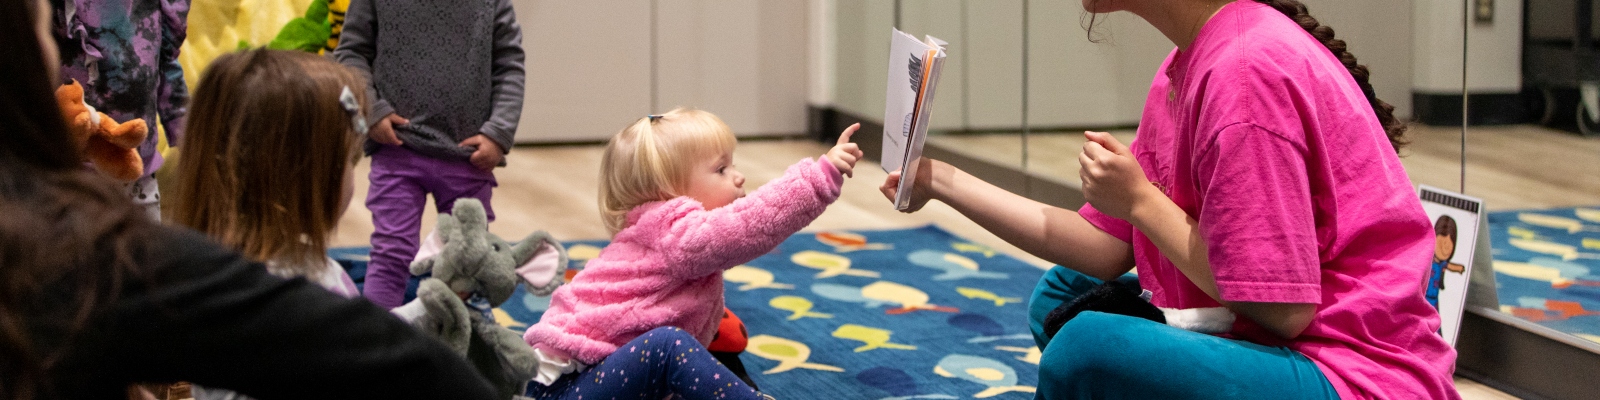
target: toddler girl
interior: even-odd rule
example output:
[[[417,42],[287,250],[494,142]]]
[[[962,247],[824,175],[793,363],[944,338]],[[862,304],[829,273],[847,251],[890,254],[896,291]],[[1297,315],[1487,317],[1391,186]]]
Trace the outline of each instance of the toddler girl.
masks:
[[[678,327],[701,346],[711,342],[724,308],[722,271],[763,255],[816,218],[838,195],[844,178],[863,154],[849,138],[859,125],[845,129],[836,146],[816,160],[804,159],[788,168],[783,176],[745,196],[743,175],[734,169],[732,156],[736,140],[729,127],[710,112],[682,108],[640,119],[617,134],[608,145],[602,160],[600,203],[607,227],[615,234],[610,245],[568,284],[557,290],[540,322],[527,330],[525,337],[543,363],[534,383],[529,383],[529,397],[554,398],[573,392],[607,398],[605,394],[631,390],[607,359],[615,353],[622,359],[638,359],[637,337],[657,327]],[[726,372],[714,381],[692,372],[675,374],[680,382],[662,382],[678,394],[692,398],[698,390],[723,388],[730,397],[751,398],[760,395]],[[711,357],[703,351],[682,353],[702,361]],[[680,370],[708,372],[703,368]]]

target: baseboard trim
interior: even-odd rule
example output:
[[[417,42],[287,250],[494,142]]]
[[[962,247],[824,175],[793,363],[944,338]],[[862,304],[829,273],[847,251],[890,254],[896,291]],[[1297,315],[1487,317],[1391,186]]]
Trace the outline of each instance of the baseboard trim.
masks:
[[[1513,317],[1494,309],[1470,308],[1463,314],[1462,325],[1456,346],[1458,353],[1456,373],[1518,397],[1532,399],[1588,399],[1600,392],[1600,345]]]
[[[1471,93],[1469,97],[1469,125],[1502,125],[1526,123],[1531,121],[1525,100],[1518,92],[1509,93]],[[1438,126],[1459,126],[1462,122],[1462,96],[1458,94],[1435,94],[1412,92],[1414,118],[1424,124]]]

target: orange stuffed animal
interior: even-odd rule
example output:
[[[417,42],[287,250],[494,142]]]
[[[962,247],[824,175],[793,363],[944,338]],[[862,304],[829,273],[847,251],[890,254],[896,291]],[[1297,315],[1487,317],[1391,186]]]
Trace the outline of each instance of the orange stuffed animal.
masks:
[[[143,163],[136,147],[144,142],[148,134],[148,128],[144,119],[135,119],[119,124],[110,117],[85,103],[83,87],[75,80],[69,84],[62,85],[56,92],[57,101],[74,142],[101,173],[121,181],[133,181],[143,175]]]

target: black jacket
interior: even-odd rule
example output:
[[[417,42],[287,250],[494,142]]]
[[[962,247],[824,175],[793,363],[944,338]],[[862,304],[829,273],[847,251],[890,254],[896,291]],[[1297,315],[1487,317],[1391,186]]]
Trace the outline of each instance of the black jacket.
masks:
[[[125,398],[128,383],[186,381],[214,388],[228,388],[259,399],[358,398],[413,399],[493,399],[493,389],[461,357],[364,299],[345,299],[303,279],[284,279],[268,274],[262,264],[251,262],[196,233],[165,227],[156,230],[133,256],[142,276],[125,278],[115,302],[98,308],[84,329],[70,338],[62,334],[73,311],[63,305],[41,304],[49,319],[34,318],[35,344],[66,350],[48,372],[56,398],[99,399]],[[40,300],[67,304],[72,294],[66,286]]]

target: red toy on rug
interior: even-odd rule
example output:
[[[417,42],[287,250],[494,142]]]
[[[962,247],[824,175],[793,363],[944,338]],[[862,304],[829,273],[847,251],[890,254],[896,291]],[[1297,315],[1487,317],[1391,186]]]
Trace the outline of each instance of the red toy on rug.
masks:
[[[720,321],[717,332],[712,341],[707,347],[710,353],[749,386],[758,390],[757,386],[749,377],[739,355],[743,353],[748,343],[748,333],[742,321],[730,310],[725,307],[723,316]]]

